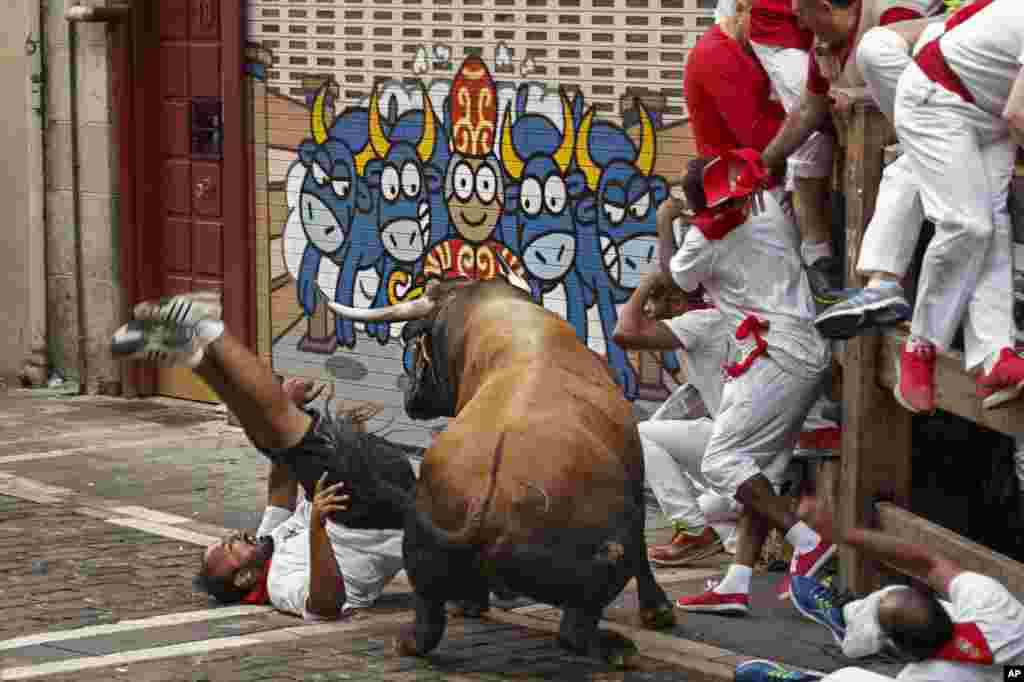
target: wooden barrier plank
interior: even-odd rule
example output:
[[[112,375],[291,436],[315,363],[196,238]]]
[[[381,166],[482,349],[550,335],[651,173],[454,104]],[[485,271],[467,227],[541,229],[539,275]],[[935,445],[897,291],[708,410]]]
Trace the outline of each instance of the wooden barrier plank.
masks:
[[[1024,565],[1008,557],[916,515],[892,503],[884,502],[875,504],[879,517],[881,529],[902,539],[922,546],[938,555],[949,558],[965,569],[983,574],[999,581],[1018,597],[1024,596]]]
[[[938,408],[967,419],[989,428],[1011,436],[1024,432],[1024,401],[1014,401],[1001,408],[990,410],[983,409],[981,399],[977,397],[975,379],[964,371],[962,354],[958,352],[937,353],[935,373],[936,403]],[[900,347],[908,334],[904,329],[886,332],[878,352],[877,362],[878,384],[890,390],[896,380],[896,366],[899,356]]]
[[[879,336],[869,335],[848,340],[843,360],[843,387],[844,423],[837,506],[837,520],[844,529],[866,523],[867,510],[863,502],[883,493],[904,506],[909,506],[911,487],[911,423],[909,413],[878,385],[876,365]],[[856,272],[856,263],[863,235],[873,213],[881,177],[885,144],[892,136],[891,126],[881,113],[867,102],[857,102],[845,134],[846,153],[842,183],[846,201],[847,281],[853,283],[860,281]],[[858,593],[866,593],[879,585],[878,567],[854,548],[842,547],[840,551],[841,580],[846,588]]]

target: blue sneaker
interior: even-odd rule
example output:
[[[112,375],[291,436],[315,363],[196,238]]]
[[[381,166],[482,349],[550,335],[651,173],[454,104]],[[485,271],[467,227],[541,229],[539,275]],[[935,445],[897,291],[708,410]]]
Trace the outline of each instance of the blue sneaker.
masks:
[[[792,603],[798,611],[806,617],[826,627],[840,646],[845,636],[845,622],[837,593],[831,589],[813,579],[795,574],[792,578],[790,594]]]
[[[848,339],[875,327],[891,326],[911,318],[913,312],[904,295],[902,287],[896,283],[887,283],[883,286],[860,289],[852,289],[844,292],[845,299],[822,312],[815,320],[816,327],[825,338],[834,339]]]
[[[823,679],[818,675],[794,670],[790,670],[775,662],[766,660],[751,660],[737,666],[734,678],[736,682],[809,682]]]

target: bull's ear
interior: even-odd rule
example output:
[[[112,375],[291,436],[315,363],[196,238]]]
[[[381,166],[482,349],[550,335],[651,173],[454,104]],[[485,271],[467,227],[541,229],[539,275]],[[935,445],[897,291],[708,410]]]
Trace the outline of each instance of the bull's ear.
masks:
[[[355,200],[357,211],[364,213],[369,213],[373,207],[372,199],[366,182],[361,178],[356,178],[355,183]]]
[[[588,194],[575,201],[574,208],[574,216],[577,223],[585,225],[591,225],[595,223],[597,218],[596,211],[596,202],[593,194]]]
[[[440,192],[443,179],[441,173],[431,162],[423,165],[423,171],[426,181],[425,183],[429,194],[434,195]]]
[[[308,167],[312,164],[317,147],[317,145],[311,140],[305,140],[300,145],[298,149],[298,157],[302,164]]]
[[[587,193],[588,189],[586,178],[582,171],[575,170],[566,177],[566,185],[569,197],[577,199]]]
[[[655,206],[657,206],[668,197],[668,186],[666,181],[661,176],[656,176],[650,179],[650,188],[652,193]]]
[[[507,214],[517,214],[519,210],[520,184],[516,183],[514,184],[506,184],[504,191],[503,211]]]

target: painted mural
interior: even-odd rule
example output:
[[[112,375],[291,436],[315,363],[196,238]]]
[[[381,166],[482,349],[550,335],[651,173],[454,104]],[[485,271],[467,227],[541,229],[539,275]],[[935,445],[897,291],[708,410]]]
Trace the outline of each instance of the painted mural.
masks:
[[[255,103],[257,174],[266,182],[256,213],[267,221],[272,360],[277,368],[284,357],[344,365],[340,358],[395,358],[388,372],[401,380],[401,324],[360,324],[334,317],[323,303],[329,300],[352,306],[378,307],[418,298],[429,281],[457,277],[490,278],[498,275],[503,260],[529,282],[535,300],[569,320],[582,342],[605,356],[627,399],[661,399],[673,388],[679,367],[676,355],[627,354],[611,340],[619,309],[645,274],[658,266],[655,213],[669,193],[669,184],[657,167],[659,138],[666,128],[658,98],[628,100],[617,118],[605,116],[578,91],[531,79],[506,80],[500,66],[471,55],[458,64],[435,63],[451,77],[379,79],[363,97],[341,102],[341,87],[332,76],[308,83],[301,99],[268,92],[261,76],[273,57],[253,46],[250,71]],[[416,59],[449,60],[449,55],[423,51]],[[282,145],[278,122],[294,139]]]

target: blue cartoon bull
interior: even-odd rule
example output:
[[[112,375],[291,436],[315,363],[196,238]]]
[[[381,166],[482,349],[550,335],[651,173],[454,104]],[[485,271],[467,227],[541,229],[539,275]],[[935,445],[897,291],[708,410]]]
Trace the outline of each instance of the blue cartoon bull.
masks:
[[[586,285],[594,291],[607,346],[609,361],[628,399],[636,398],[638,389],[634,371],[623,350],[611,340],[617,317],[616,305],[625,302],[645,274],[656,269],[656,214],[658,206],[668,195],[667,183],[660,177],[652,174],[656,151],[653,119],[641,102],[637,101],[641,130],[639,150],[623,128],[595,119],[595,109],[591,107],[580,122],[575,151],[577,165],[586,178],[591,196],[577,212],[580,234],[577,266]],[[679,368],[675,353],[666,353],[662,359],[668,370]]]
[[[441,188],[449,153],[446,134],[435,113],[427,92],[423,90],[423,109],[407,111],[386,131],[380,117],[378,89],[376,85],[370,97],[368,128],[370,145],[375,156],[367,165],[366,176],[371,195],[375,197],[377,239],[384,249],[380,269],[380,286],[372,307],[389,305],[388,291],[392,290],[397,280],[411,281],[429,248],[449,235],[449,222]],[[366,329],[383,344],[389,340],[389,324],[383,323]]]
[[[322,259],[327,258],[340,268],[333,298],[342,305],[352,305],[358,271],[376,266],[383,251],[378,239],[366,239],[367,233],[375,235],[372,217],[373,198],[361,176],[367,162],[374,156],[367,135],[367,110],[357,108],[347,109],[328,125],[326,101],[332,82],[326,81],[316,95],[310,117],[312,137],[299,145],[299,161],[306,169],[299,196],[297,208],[306,240],[297,277],[298,300],[306,314],[312,316],[317,306],[318,276]],[[336,321],[337,340],[341,345],[352,347],[355,343],[355,330],[351,320],[338,317]]]
[[[499,154],[505,171],[512,180],[506,189],[505,204],[506,219],[502,226],[506,244],[512,244],[528,274],[533,297],[538,301],[559,284],[565,285],[566,317],[576,330],[578,336],[585,344],[588,336],[586,310],[593,300],[592,293],[587,291],[574,264],[578,251],[576,223],[574,213],[578,200],[586,190],[586,180],[582,173],[571,169],[575,130],[572,118],[572,108],[564,94],[560,94],[563,123],[561,131],[543,115],[525,113],[525,89],[521,87],[516,119],[513,124],[510,108],[505,109]]]

